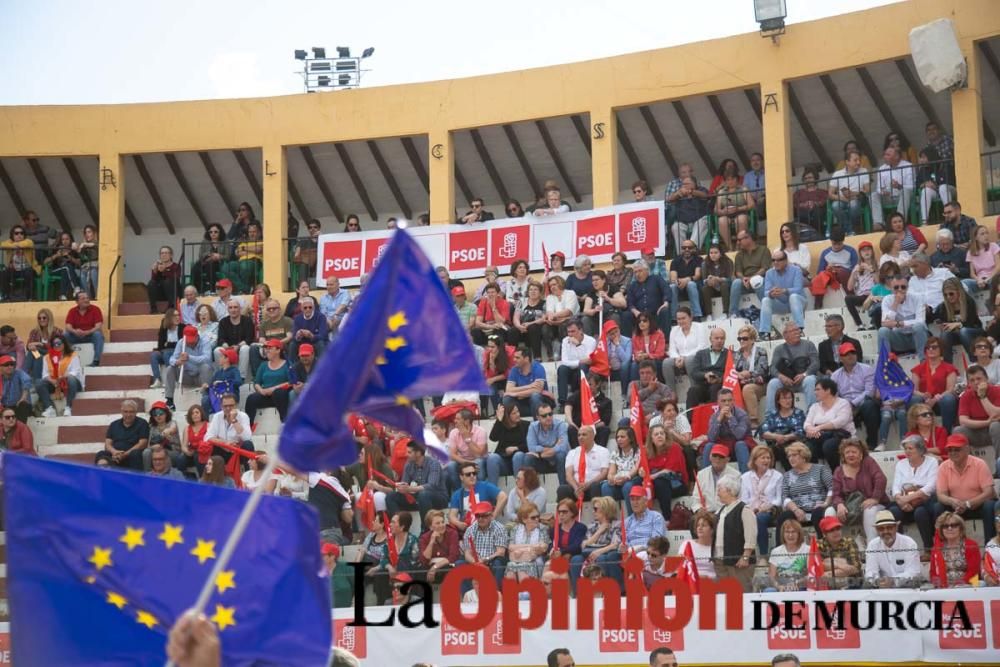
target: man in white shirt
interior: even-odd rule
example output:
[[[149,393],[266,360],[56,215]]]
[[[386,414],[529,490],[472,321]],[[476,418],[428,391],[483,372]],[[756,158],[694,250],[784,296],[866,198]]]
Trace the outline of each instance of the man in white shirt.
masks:
[[[889,510],[881,510],[876,515],[875,526],[879,536],[870,541],[867,547],[865,558],[865,578],[881,588],[911,587],[921,575],[920,552],[915,541],[911,538],[898,532],[898,522]]]
[[[923,300],[908,293],[908,280],[901,276],[893,279],[892,284],[893,295],[884,298],[882,302],[882,313],[881,326],[878,332],[879,348],[885,340],[893,352],[905,352],[915,349],[920,361],[924,360],[924,348],[929,334],[926,324],[926,306]]]
[[[887,205],[896,204],[898,212],[907,218],[910,204],[914,189],[915,174],[911,163],[903,159],[898,148],[891,146],[885,149],[883,156],[883,163],[876,172],[876,181],[870,196],[871,202],[874,231],[883,231],[883,202]]]
[[[860,223],[862,219],[862,198],[866,196],[870,188],[868,171],[861,164],[861,154],[855,150],[849,150],[845,157],[845,167],[834,172],[829,185],[829,197],[832,203],[832,209],[841,228],[852,233],[860,229]]]
[[[910,266],[912,274],[909,284],[909,297],[922,300],[929,309],[936,309],[943,301],[943,282],[949,278],[957,277],[950,270],[940,267],[932,269],[929,257],[923,253],[916,253],[910,257]]]
[[[566,484],[558,486],[557,497],[560,501],[566,498],[589,500],[600,495],[601,483],[606,479],[610,463],[610,454],[608,449],[595,443],[595,428],[589,424],[580,427],[578,432],[579,446],[568,453],[566,457],[565,468]],[[584,482],[580,482],[581,455],[585,457]]]
[[[232,295],[233,289],[233,284],[231,280],[224,278],[217,281],[216,288],[218,296],[212,304],[212,306],[216,313],[217,320],[221,320],[228,316],[228,304],[230,300],[234,300],[241,304],[241,311],[245,311],[247,307],[243,300],[238,297]]]
[[[252,440],[252,431],[248,415],[244,412],[239,410],[237,398],[234,394],[226,393],[221,397],[221,410],[213,415],[208,426],[205,437],[205,442],[217,441],[250,451],[254,451],[254,446]],[[224,459],[228,460],[232,453],[221,449],[213,450],[213,454],[222,455]]]
[[[572,319],[567,324],[566,328],[567,336],[562,340],[560,364],[557,369],[557,387],[559,406],[561,410],[565,406],[570,387],[576,392],[579,388],[579,369],[588,370],[590,363],[590,357],[596,348],[596,340],[592,337],[584,334],[581,324],[578,320]]]
[[[741,483],[739,471],[729,467],[729,448],[724,445],[714,445],[710,451],[710,465],[700,470],[697,475],[695,489],[693,493],[694,503],[692,509],[696,511],[704,509],[714,514],[718,512],[722,506],[717,493],[718,482],[724,477],[730,477],[736,480],[737,486]]]
[[[692,310],[686,306],[682,306],[677,310],[676,317],[678,325],[671,328],[668,349],[668,356],[662,361],[662,370],[665,382],[670,387],[676,387],[675,379],[676,375],[686,373],[686,359],[695,355],[699,350],[708,349],[710,345],[708,325],[694,321]]]
[[[181,323],[185,325],[198,325],[196,313],[197,309],[200,305],[197,289],[192,285],[187,285],[183,291],[183,298],[180,302],[180,307]]]

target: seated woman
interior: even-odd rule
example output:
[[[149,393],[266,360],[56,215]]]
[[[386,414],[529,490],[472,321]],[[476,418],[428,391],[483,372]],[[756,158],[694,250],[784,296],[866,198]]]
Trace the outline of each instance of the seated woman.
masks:
[[[266,454],[261,453],[256,456],[248,458],[248,465],[249,469],[243,473],[241,480],[242,488],[249,492],[254,491],[261,483],[264,471],[268,463]],[[277,484],[277,479],[273,477],[267,481],[263,494],[273,495]]]
[[[807,566],[810,547],[805,538],[805,534],[802,526],[796,519],[788,519],[783,524],[777,538],[782,543],[771,551],[768,560],[769,575],[773,587],[779,591],[797,591],[804,590],[806,586]]]
[[[224,276],[233,282],[237,293],[245,294],[250,292],[257,281],[262,269],[263,255],[263,241],[260,223],[255,220],[248,223],[246,227],[247,237],[237,244],[233,255],[234,259],[226,263],[223,270]]]
[[[394,559],[387,543],[382,548],[379,561],[376,566],[378,570],[373,580],[373,585],[376,597],[377,604],[385,604],[391,599],[392,591],[392,579],[402,573],[415,573],[418,569],[419,558],[418,543],[418,538],[409,531],[412,525],[412,515],[408,512],[399,512],[393,515],[389,523],[389,531],[388,540],[392,540],[395,546],[396,557]]]
[[[537,471],[532,466],[523,466],[515,475],[515,487],[510,493],[504,506],[503,521],[510,524],[516,520],[518,510],[522,504],[531,503],[536,507],[539,512],[544,514],[547,500],[547,491],[541,484]]]
[[[692,427],[687,417],[679,411],[676,400],[668,399],[657,403],[658,413],[649,421],[649,427],[656,425],[662,425],[666,430],[668,440],[681,445],[687,468],[689,479],[694,479],[698,470],[697,451],[705,439],[697,440],[692,438]],[[624,490],[624,498],[628,498],[628,490]]]
[[[713,580],[717,578],[713,556],[713,545],[717,522],[717,516],[703,509],[696,512],[692,519],[692,527],[691,532],[694,539],[687,539],[679,546],[678,554],[684,554],[690,543],[700,579],[701,578]]]
[[[483,357],[483,371],[487,384],[491,390],[489,397],[493,409],[497,410],[503,395],[511,365],[511,357],[514,351],[505,345],[502,337],[497,335],[491,335],[487,337],[487,342]],[[485,397],[481,397],[482,404],[481,409],[485,414]]]
[[[508,335],[519,343],[525,345],[531,350],[533,359],[542,360],[542,330],[545,325],[545,304],[542,292],[542,286],[535,282],[531,282],[526,288],[526,297],[520,303],[513,315],[512,328],[508,331]]]
[[[295,290],[295,294],[286,305],[284,311],[284,315],[290,318],[294,318],[302,313],[300,303],[300,299],[310,296],[310,284],[308,280],[300,280]]]
[[[426,513],[425,522],[427,529],[420,537],[418,543],[419,558],[420,566],[426,570],[425,574],[427,582],[433,584],[443,577],[451,568],[460,557],[459,538],[457,530],[453,526],[448,525],[443,510],[432,509]]]
[[[922,403],[941,416],[943,426],[949,433],[957,423],[958,399],[954,391],[958,376],[958,369],[942,359],[942,346],[941,339],[931,336],[925,344],[925,360],[910,370],[915,387],[909,403]],[[905,423],[905,406],[900,405],[896,409],[896,418],[902,428]],[[883,432],[887,433],[885,409],[883,407]],[[880,443],[886,440],[880,432]]]
[[[66,403],[62,416],[72,416],[71,407],[76,395],[85,388],[85,380],[79,355],[75,353],[63,334],[52,336],[49,342],[49,350],[43,358],[41,377],[34,385],[41,404],[44,408],[43,417],[56,417],[56,412],[52,398],[65,398]]]
[[[576,501],[566,497],[558,503],[553,527],[548,537],[552,545],[549,559],[545,564],[542,576],[543,581],[550,581],[557,576],[551,569],[551,560],[563,556],[571,559],[582,552],[582,544],[586,536],[587,529],[585,525],[578,521],[578,509]]]
[[[88,293],[91,299],[95,299],[98,279],[98,267],[99,245],[98,234],[96,226],[89,224],[83,228],[83,241],[73,244],[80,260],[79,275],[82,289]]]
[[[206,442],[208,423],[206,414],[200,406],[196,404],[189,407],[186,416],[187,427],[185,431],[185,436],[181,442],[184,452],[192,457],[198,474],[201,475],[213,449],[213,444]]]
[[[991,285],[995,285],[995,278],[1000,272],[1000,260],[996,257],[1000,251],[1000,247],[996,242],[991,242],[988,228],[980,225],[976,227],[971,236],[966,257],[971,274],[970,278],[963,280],[963,284],[970,293],[988,289]]]
[[[775,395],[776,410],[767,412],[762,423],[757,432],[757,436],[765,441],[773,450],[777,462],[781,463],[783,468],[787,470],[789,465],[785,450],[787,445],[805,439],[805,413],[794,405],[794,393],[787,386],[778,389]]]
[[[826,205],[828,197],[827,189],[817,187],[818,173],[815,167],[808,167],[803,171],[802,178],[803,187],[796,189],[793,195],[793,206],[797,222],[807,225],[820,233],[824,230],[826,215]]]
[[[928,455],[927,440],[918,433],[919,428],[914,432],[908,433],[903,439],[901,444],[905,457],[897,462],[889,495],[891,502],[888,508],[897,520],[903,523],[915,522],[921,535],[924,548],[929,549],[933,542],[932,507],[936,499],[935,492],[939,462],[937,458]],[[933,416],[927,408],[919,405],[914,407],[920,410],[918,419],[921,424],[933,423]],[[940,441],[943,447],[944,436]]]
[[[176,304],[181,292],[181,283],[183,276],[183,271],[179,264],[174,261],[172,247],[163,245],[159,250],[158,259],[152,264],[150,272],[150,279],[147,284],[147,291],[150,307],[150,313],[155,314],[159,312],[157,303],[164,300],[168,306]]]
[[[158,444],[166,450],[170,458],[172,467],[183,472],[189,466],[191,462],[183,450],[181,440],[179,428],[172,418],[172,412],[164,401],[155,401],[149,410],[150,424],[148,443],[150,446]],[[147,471],[151,468],[150,447],[143,449],[144,466]]]
[[[879,242],[879,247],[882,254],[879,260],[879,267],[893,261],[904,275],[909,275],[909,265],[911,254],[902,249],[902,236],[891,231],[885,233]]]
[[[832,495],[832,474],[830,468],[823,463],[810,463],[811,449],[801,442],[794,442],[787,446],[785,450],[790,466],[784,475],[782,486],[783,508],[776,521],[776,534],[782,535],[782,524],[789,519],[795,519],[801,524],[810,523],[816,527],[829,506]]]
[[[755,447],[751,453],[748,471],[742,474],[741,500],[755,515],[757,522],[757,547],[759,556],[767,556],[769,549],[768,529],[781,506],[782,475],[773,467],[774,459],[769,447]]]
[[[750,421],[751,427],[756,430],[760,424],[760,405],[766,394],[766,386],[769,379],[769,368],[767,350],[762,346],[757,345],[757,332],[755,327],[748,325],[740,328],[737,334],[739,349],[733,352],[734,360],[734,369],[737,373],[743,399]]]
[[[221,276],[223,262],[228,260],[232,251],[232,245],[226,241],[224,229],[219,223],[212,223],[205,232],[204,239],[199,248],[198,257],[191,266],[192,282],[200,294],[214,291],[217,281]]]
[[[595,564],[602,569],[603,575],[621,582],[622,576],[619,561],[618,547],[621,542],[621,533],[618,503],[608,496],[601,496],[591,500],[594,513],[594,520],[587,529],[587,535],[582,544],[582,552],[572,558],[570,567],[571,581],[576,582],[587,565]]]
[[[597,336],[601,334],[600,328],[602,319],[605,324],[610,321],[619,321],[621,312],[627,307],[625,296],[619,285],[609,283],[607,275],[603,270],[593,270],[591,274],[593,289],[583,298],[582,315],[583,325],[585,333],[592,336]]]
[[[975,339],[972,344],[972,359],[969,364],[975,364],[981,366],[986,372],[990,384],[1000,384],[1000,359],[994,358],[994,347],[988,338],[983,336]]]
[[[640,457],[635,434],[631,427],[625,426],[617,429],[615,436],[616,448],[612,454],[608,470],[607,478],[601,485],[601,496],[610,498],[616,502],[628,499],[628,493],[633,485],[642,483],[638,476]]]
[[[934,311],[933,319],[941,325],[942,333],[940,337],[943,345],[942,354],[945,362],[953,363],[953,347],[960,344],[965,348],[966,354],[971,356],[973,352],[973,340],[986,335],[978,314],[976,301],[966,292],[957,276],[945,280],[942,288],[944,299]]]
[[[183,337],[184,326],[181,322],[181,317],[176,309],[169,307],[165,311],[158,330],[157,344],[150,356],[151,381],[150,388],[157,388],[162,387],[161,366],[169,365],[169,361],[177,344]]]
[[[718,218],[718,233],[725,248],[732,248],[731,237],[731,225],[735,223],[737,236],[744,231],[748,231],[749,223],[749,213],[754,207],[754,199],[748,188],[742,185],[738,169],[733,162],[732,168],[725,171],[723,185],[715,190],[716,202],[714,211]]]
[[[839,461],[838,449],[842,440],[854,436],[856,432],[851,404],[846,400],[837,396],[838,392],[838,385],[831,378],[820,378],[815,385],[816,401],[810,408],[806,416],[805,425],[806,442],[812,451],[812,459],[819,461],[825,459],[831,470],[837,466]]]
[[[495,454],[500,457],[503,475],[517,475],[523,467],[524,459],[527,454],[527,438],[529,422],[521,419],[520,409],[515,399],[504,401],[496,407],[496,419],[488,437],[490,441],[496,442]]]
[[[55,325],[54,317],[52,311],[47,308],[43,308],[38,311],[36,318],[36,325],[29,334],[26,346],[26,352],[23,370],[28,373],[33,381],[40,379],[45,356],[48,352],[50,339],[54,336],[63,334],[62,329]]]
[[[983,562],[983,570],[984,580],[987,585],[994,586],[1000,585],[1000,509],[994,514],[994,521],[996,536],[990,540],[985,544]]]
[[[672,498],[687,495],[689,482],[688,470],[682,449],[682,446],[668,439],[667,432],[663,425],[650,427],[646,445],[654,495],[659,504],[661,515],[670,516]],[[640,469],[640,477],[644,474]]]
[[[215,310],[207,304],[201,304],[196,311],[196,322],[195,327],[198,331],[199,337],[210,341],[213,347],[218,339],[218,328],[219,326]]]
[[[840,444],[839,453],[841,464],[833,472],[833,495],[830,502],[836,511],[837,516],[844,525],[861,524],[865,533],[866,543],[877,538],[878,534],[875,527],[875,515],[889,504],[886,494],[887,479],[877,462],[869,456],[867,448],[857,439],[847,439]]]
[[[895,233],[900,237],[900,246],[902,251],[907,253],[911,256],[917,253],[921,253],[925,252],[928,246],[926,238],[920,230],[915,226],[908,223],[902,214],[896,211],[889,216],[887,231]]]
[[[579,300],[576,293],[566,287],[566,283],[560,276],[550,276],[547,282],[548,294],[545,298],[545,324],[542,329],[542,335],[546,345],[553,349],[553,358],[559,358],[555,351],[555,346],[559,344],[565,336],[567,322],[579,313]]]
[[[80,290],[79,268],[81,263],[78,253],[75,249],[72,234],[64,231],[60,236],[57,244],[51,253],[43,261],[43,265],[48,268],[50,276],[59,277],[59,300],[64,301],[74,296],[76,292]]]
[[[36,276],[41,274],[41,268],[36,259],[33,240],[27,238],[24,226],[16,225],[11,228],[8,240],[0,242],[0,265],[4,266],[0,274],[0,290],[6,300],[32,300],[34,296],[34,285]]]
[[[544,556],[549,550],[550,546],[545,531],[540,522],[540,509],[528,500],[519,506],[516,516],[516,520],[509,530],[507,553],[508,560],[504,577],[521,581],[527,579],[536,579],[541,576],[544,563]]]
[[[282,358],[282,346],[280,340],[270,339],[263,346],[266,351],[267,359],[258,369],[251,387],[252,393],[247,397],[245,410],[252,424],[254,423],[257,411],[264,407],[273,407],[278,410],[282,423],[287,416],[289,391],[290,387],[290,367],[287,361]]]
[[[213,455],[208,460],[205,465],[200,481],[204,483],[231,489],[235,489],[235,484],[232,478],[226,474],[225,467],[225,463],[222,457],[218,455]]]
[[[632,381],[637,381],[639,377],[639,365],[642,361],[649,360],[654,362],[658,378],[662,383],[662,362],[667,356],[665,335],[658,328],[656,318],[649,313],[643,312],[637,317],[636,329],[632,337],[633,362],[631,366]]]
[[[934,527],[941,542],[940,547],[935,546],[932,550],[931,561],[938,557],[943,557],[945,568],[944,578],[931,582],[937,586],[949,588],[968,585],[979,576],[981,561],[981,552],[976,542],[967,536],[965,522],[962,516],[950,511],[945,511],[937,519]]]

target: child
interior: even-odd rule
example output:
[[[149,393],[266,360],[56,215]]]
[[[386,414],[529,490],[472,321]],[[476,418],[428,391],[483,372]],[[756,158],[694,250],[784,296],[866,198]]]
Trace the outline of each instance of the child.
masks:
[[[859,246],[859,261],[851,273],[847,283],[848,294],[845,299],[847,307],[855,323],[859,330],[864,330],[858,310],[858,306],[866,303],[873,290],[878,273],[878,265],[876,261],[873,246],[869,241],[863,241]],[[873,329],[877,329],[877,323],[873,321]]]

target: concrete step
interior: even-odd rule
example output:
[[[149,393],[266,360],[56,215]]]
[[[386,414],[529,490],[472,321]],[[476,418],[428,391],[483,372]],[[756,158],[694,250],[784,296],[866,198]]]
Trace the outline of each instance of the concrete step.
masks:
[[[149,352],[146,353],[146,363],[134,365],[106,365],[102,358],[102,365],[98,367],[88,367],[86,370],[86,376],[88,379],[93,376],[133,376],[140,375],[149,377],[150,369],[148,362]]]
[[[138,352],[146,352],[148,361],[148,353],[152,350],[155,345],[155,337],[153,341],[119,342],[109,342],[105,344],[104,350],[104,354],[115,353]]]
[[[128,352],[105,352],[102,357],[101,362],[102,367],[129,366],[140,365],[149,363],[150,355],[149,351],[133,351]]]
[[[113,318],[114,329],[135,329],[154,328],[159,326],[162,320],[162,315],[158,314],[149,314],[148,310],[144,310],[144,314],[117,316]]]
[[[118,312],[118,316],[143,315],[151,314],[148,302],[124,302],[119,304]],[[162,313],[168,305],[167,301],[159,301],[157,304],[158,313]]]
[[[57,442],[61,444],[86,443],[103,441],[108,428],[107,424],[100,424],[98,425],[59,425],[57,433]]]
[[[158,328],[138,328],[134,329],[120,328],[117,326],[111,331],[111,341],[116,342],[139,342],[148,341],[155,344]]]
[[[46,456],[46,458],[60,461],[85,465],[93,465],[96,453],[102,449],[104,445],[96,446],[88,452],[82,452],[74,454],[55,454],[50,456]]]
[[[82,393],[74,402],[73,407],[73,412],[74,416],[84,416],[115,415],[120,413],[122,398],[86,398],[86,393]],[[137,402],[139,413],[145,412],[145,399],[133,396],[127,396]]]
[[[86,388],[88,391],[111,390],[129,390],[148,389],[149,385],[149,380],[148,375],[91,375],[86,378]]]

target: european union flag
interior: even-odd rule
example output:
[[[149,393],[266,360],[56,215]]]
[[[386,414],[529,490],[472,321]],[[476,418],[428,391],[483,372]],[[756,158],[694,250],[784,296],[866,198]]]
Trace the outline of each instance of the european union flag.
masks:
[[[912,395],[914,388],[912,380],[907,377],[906,373],[898,362],[895,354],[891,352],[887,341],[883,341],[880,346],[880,350],[875,370],[874,381],[875,387],[879,392],[882,400],[897,400],[908,401]]]
[[[176,618],[193,605],[248,495],[212,486],[9,454],[3,458],[12,652],[19,666],[102,665],[164,665],[167,633]],[[331,640],[330,600],[326,580],[322,577],[316,513],[304,504],[284,498],[264,497],[229,566],[218,577],[205,613],[218,629],[225,665],[323,665],[327,659]]]
[[[358,413],[409,433],[415,440],[423,442],[423,422],[410,401],[451,391],[488,391],[476,361],[467,332],[458,317],[451,298],[426,255],[404,230],[396,231],[359,298],[286,421],[279,444],[280,458],[301,471],[326,470],[356,462],[358,452],[345,420],[346,413]]]

